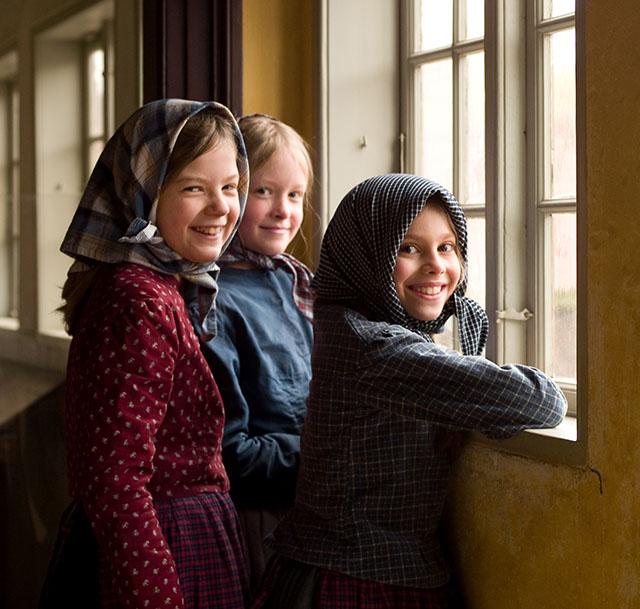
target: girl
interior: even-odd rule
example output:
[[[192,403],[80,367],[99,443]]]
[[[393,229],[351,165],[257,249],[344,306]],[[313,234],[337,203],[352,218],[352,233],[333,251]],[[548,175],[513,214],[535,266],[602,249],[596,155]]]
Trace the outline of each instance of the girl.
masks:
[[[74,502],[65,515],[43,602],[44,606],[208,608],[243,608],[246,574],[236,514],[228,495],[229,484],[220,455],[224,413],[216,384],[198,346],[181,293],[188,281],[199,294],[201,332],[212,335],[216,324],[213,300],[217,287],[209,272],[233,235],[244,206],[247,166],[242,138],[232,114],[221,104],[161,99],[137,110],[109,140],[92,174],[61,248],[75,259],[63,290],[65,323],[72,337],[68,362],[66,408],[69,487]],[[69,561],[73,561],[73,544],[81,542],[92,529],[97,542],[98,564],[92,567],[90,553],[75,557],[86,575],[80,582]],[[69,598],[73,591],[95,579],[98,598]],[[63,580],[66,568],[70,581]]]
[[[218,336],[212,341],[203,343],[202,348],[217,381],[225,407],[226,417],[222,456],[231,482],[231,495],[238,510],[244,533],[251,583],[256,584],[263,572],[268,552],[262,541],[293,501],[299,457],[299,434],[306,410],[305,405],[311,373],[310,358],[312,341],[310,271],[304,264],[284,252],[300,228],[304,210],[313,182],[313,169],[306,143],[293,128],[271,117],[255,114],[240,118],[239,124],[245,142],[251,173],[246,209],[236,237],[220,261],[220,292],[217,301]]]
[[[265,607],[440,608],[461,606],[437,536],[449,474],[450,456],[440,443],[453,430],[477,430],[492,438],[506,438],[525,428],[556,426],[566,413],[566,402],[559,388],[539,370],[521,365],[498,366],[480,356],[487,336],[487,317],[478,305],[464,297],[467,238],[464,214],[454,197],[442,187],[417,176],[397,174],[374,177],[355,187],[341,203],[325,234],[315,286],[313,374],[302,436],[301,464],[295,505],[272,534],[271,541],[277,556],[267,570],[264,585],[254,604],[254,609]],[[457,316],[463,355],[434,344],[432,337],[452,314]]]

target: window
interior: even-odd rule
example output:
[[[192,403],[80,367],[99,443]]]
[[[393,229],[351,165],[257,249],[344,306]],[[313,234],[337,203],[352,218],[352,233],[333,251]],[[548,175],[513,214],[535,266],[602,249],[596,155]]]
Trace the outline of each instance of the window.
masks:
[[[440,182],[456,195],[467,215],[469,226],[469,295],[486,307],[492,327],[486,355],[498,363],[516,361],[539,367],[558,380],[568,398],[571,412],[576,413],[577,358],[576,229],[577,210],[576,121],[576,0],[404,0],[404,131],[406,135],[406,170]]]
[[[113,106],[112,33],[113,1],[106,0],[36,35],[34,48],[35,70],[36,186],[38,284],[38,329],[42,334],[63,335],[61,320],[55,310],[60,304],[60,292],[71,260],[58,250],[90,173],[113,125]]]
[[[19,104],[17,84],[17,54],[13,52],[0,58],[0,319],[3,324],[10,327],[17,327],[18,308],[19,218],[19,167],[20,163],[18,114]]]

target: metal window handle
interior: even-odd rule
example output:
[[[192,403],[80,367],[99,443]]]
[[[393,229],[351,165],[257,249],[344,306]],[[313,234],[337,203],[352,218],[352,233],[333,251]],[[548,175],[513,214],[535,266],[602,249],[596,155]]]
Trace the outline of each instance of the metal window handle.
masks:
[[[525,307],[522,311],[516,311],[514,307],[509,307],[504,310],[500,310],[496,311],[496,319],[499,324],[502,320],[519,321],[527,321],[535,315]]]

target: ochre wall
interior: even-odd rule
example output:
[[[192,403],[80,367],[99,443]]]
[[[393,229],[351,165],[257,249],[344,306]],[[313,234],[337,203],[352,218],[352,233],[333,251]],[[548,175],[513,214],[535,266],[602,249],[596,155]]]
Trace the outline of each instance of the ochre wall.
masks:
[[[636,261],[640,235],[640,76],[640,48],[636,41],[640,18],[636,0],[619,0],[614,3],[585,1],[586,47],[586,124],[587,268],[586,285],[580,285],[587,298],[588,358],[588,462],[581,468],[542,463],[502,453],[481,445],[471,446],[459,461],[451,496],[450,528],[463,587],[471,609],[632,609],[640,607],[640,437],[640,381],[637,339],[640,329],[640,268]]]
[[[273,116],[293,126],[313,148],[314,108],[313,52],[314,47],[313,18],[313,0],[243,0],[243,114],[258,112]],[[306,237],[306,243],[298,237],[290,248],[292,253],[313,267],[312,253],[313,249],[312,242],[316,224],[309,209],[305,216],[302,230]]]

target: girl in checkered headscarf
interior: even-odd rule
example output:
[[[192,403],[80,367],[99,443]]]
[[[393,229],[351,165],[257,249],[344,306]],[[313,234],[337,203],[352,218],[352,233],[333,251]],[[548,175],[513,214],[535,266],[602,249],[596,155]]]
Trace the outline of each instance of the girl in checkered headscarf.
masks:
[[[244,207],[248,174],[243,138],[229,109],[217,103],[169,99],[149,103],[135,112],[109,140],[94,170],[60,249],[74,259],[63,291],[65,323],[72,337],[67,368],[65,407],[69,491],[74,501],[65,513],[41,601],[41,607],[83,606],[92,607],[243,608],[247,589],[246,571],[236,513],[228,494],[229,482],[220,456],[225,411],[215,381],[201,352],[182,295],[188,286],[196,293],[198,331],[212,337],[215,333],[216,261],[234,235]]]
[[[439,533],[451,462],[451,452],[442,449],[441,438],[445,435],[473,429],[493,438],[507,438],[526,428],[557,426],[568,407],[559,387],[538,369],[517,365],[498,366],[480,356],[487,338],[487,317],[478,304],[465,297],[468,240],[463,212],[454,197],[445,188],[418,176],[394,174],[375,177],[360,183],[345,196],[329,224],[323,240],[319,266],[312,285],[316,291],[311,383],[301,441],[301,462],[295,504],[268,539],[276,553],[252,608],[367,609],[459,609],[463,604],[450,572]],[[432,337],[452,315],[457,317],[462,354],[435,344]]]
[[[314,285],[319,298],[335,301],[350,302],[366,307],[376,319],[398,324],[417,332],[429,339],[432,333],[440,331],[449,317],[454,314],[458,319],[462,351],[466,354],[480,354],[486,342],[488,330],[488,321],[484,310],[474,301],[464,296],[467,283],[467,232],[464,214],[455,197],[441,186],[426,179],[411,175],[392,174],[372,178],[356,186],[345,198],[339,207],[323,240],[320,263]],[[408,230],[418,215],[425,210],[425,206],[443,212],[452,232],[455,257],[459,264],[459,279],[451,285],[448,298],[444,298],[446,290],[441,294],[440,313],[429,319],[417,319],[409,313],[400,298],[393,276],[397,260],[405,255],[401,246]]]

